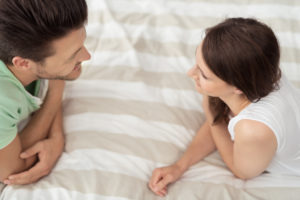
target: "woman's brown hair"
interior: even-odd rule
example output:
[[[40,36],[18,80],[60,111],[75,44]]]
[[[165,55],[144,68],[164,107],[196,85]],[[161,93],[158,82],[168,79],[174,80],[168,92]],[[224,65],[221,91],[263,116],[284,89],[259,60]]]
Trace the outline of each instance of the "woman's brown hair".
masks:
[[[256,102],[267,95],[278,87],[278,83],[281,76],[281,71],[279,67],[280,50],[277,39],[272,30],[266,25],[254,19],[248,18],[230,18],[217,25],[206,30],[206,35],[204,39],[202,47],[203,57],[206,63],[212,72],[221,79],[229,84],[234,86],[241,90],[248,100],[252,102]],[[214,124],[224,120],[228,122],[229,107],[220,99],[215,97],[210,97],[209,101],[211,110],[214,114]]]

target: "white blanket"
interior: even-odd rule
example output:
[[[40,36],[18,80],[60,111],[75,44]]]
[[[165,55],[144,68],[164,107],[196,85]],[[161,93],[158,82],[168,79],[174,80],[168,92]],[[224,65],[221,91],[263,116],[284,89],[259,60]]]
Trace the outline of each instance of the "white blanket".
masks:
[[[0,200],[20,199],[25,200],[44,199],[81,200],[104,199],[117,200],[138,199],[160,199],[148,189],[147,184],[153,169],[173,163],[180,157],[203,122],[204,118],[201,106],[201,96],[195,91],[193,83],[186,75],[187,70],[195,63],[195,49],[203,37],[205,28],[215,25],[227,17],[254,17],[270,25],[276,33],[281,45],[281,69],[296,86],[300,86],[300,2],[295,0],[280,0],[275,3],[270,0],[250,0],[246,1],[226,0],[187,0],[183,1],[175,0],[88,0],[89,10],[89,21],[87,27],[87,46],[93,57],[87,62],[80,78],[67,84],[64,102],[64,122],[66,138],[65,151],[50,175],[33,184],[25,186],[8,186],[3,189]],[[163,199],[196,199],[226,199],[300,199],[300,177],[284,176],[265,174],[251,180],[245,181],[235,178],[225,166],[217,151],[188,170],[179,181],[169,187],[168,195]]]

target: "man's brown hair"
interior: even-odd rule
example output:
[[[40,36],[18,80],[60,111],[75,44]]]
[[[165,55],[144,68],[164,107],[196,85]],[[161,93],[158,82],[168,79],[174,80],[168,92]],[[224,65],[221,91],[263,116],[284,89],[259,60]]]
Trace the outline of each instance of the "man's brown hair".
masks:
[[[50,56],[54,53],[50,43],[55,40],[63,37],[71,31],[79,28],[83,26],[87,19],[87,6],[85,0],[0,0],[0,59],[6,64],[11,66],[13,57],[18,56],[30,59],[36,62],[43,62],[46,57]]]

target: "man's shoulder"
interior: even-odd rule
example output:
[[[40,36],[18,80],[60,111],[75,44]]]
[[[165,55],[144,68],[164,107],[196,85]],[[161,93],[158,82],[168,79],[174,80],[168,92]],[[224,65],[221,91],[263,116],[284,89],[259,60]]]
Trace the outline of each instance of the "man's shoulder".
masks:
[[[0,77],[0,106],[1,110],[5,109],[9,109],[12,107],[16,107],[14,106],[22,104],[23,98],[24,98],[24,94],[22,92],[15,83],[4,77]]]
[[[6,77],[0,76],[0,96],[3,96],[3,94],[10,96],[11,95],[18,95],[22,94],[22,92],[17,84],[12,80],[8,77]]]

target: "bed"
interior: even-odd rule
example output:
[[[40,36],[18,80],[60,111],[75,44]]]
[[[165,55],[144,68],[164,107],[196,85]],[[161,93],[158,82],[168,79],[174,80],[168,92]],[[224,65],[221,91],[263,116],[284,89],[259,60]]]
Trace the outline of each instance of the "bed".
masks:
[[[84,64],[83,72],[79,79],[67,84],[64,96],[64,123],[66,138],[65,150],[51,174],[34,184],[23,186],[1,186],[0,200],[34,200],[38,199],[87,200],[97,199],[122,200],[133,199],[137,200],[166,199],[170,200],[185,199],[189,200],[204,199],[215,200],[243,199],[247,200],[258,199],[300,199],[300,177],[264,174],[251,180],[245,181],[236,178],[226,167],[219,154],[215,152],[189,169],[178,182],[170,185],[168,195],[163,198],[156,196],[148,189],[147,184],[154,168],[172,164],[181,156],[205,119],[201,105],[202,97],[195,91],[193,83],[185,73],[194,63],[195,49],[203,37],[205,28],[216,24],[227,17],[254,17],[271,26],[276,33],[281,45],[281,70],[296,87],[300,88],[300,2],[296,0],[246,0],[242,1],[234,0],[141,0],[87,0],[89,8],[89,16],[86,45],[92,55],[92,59]]]

